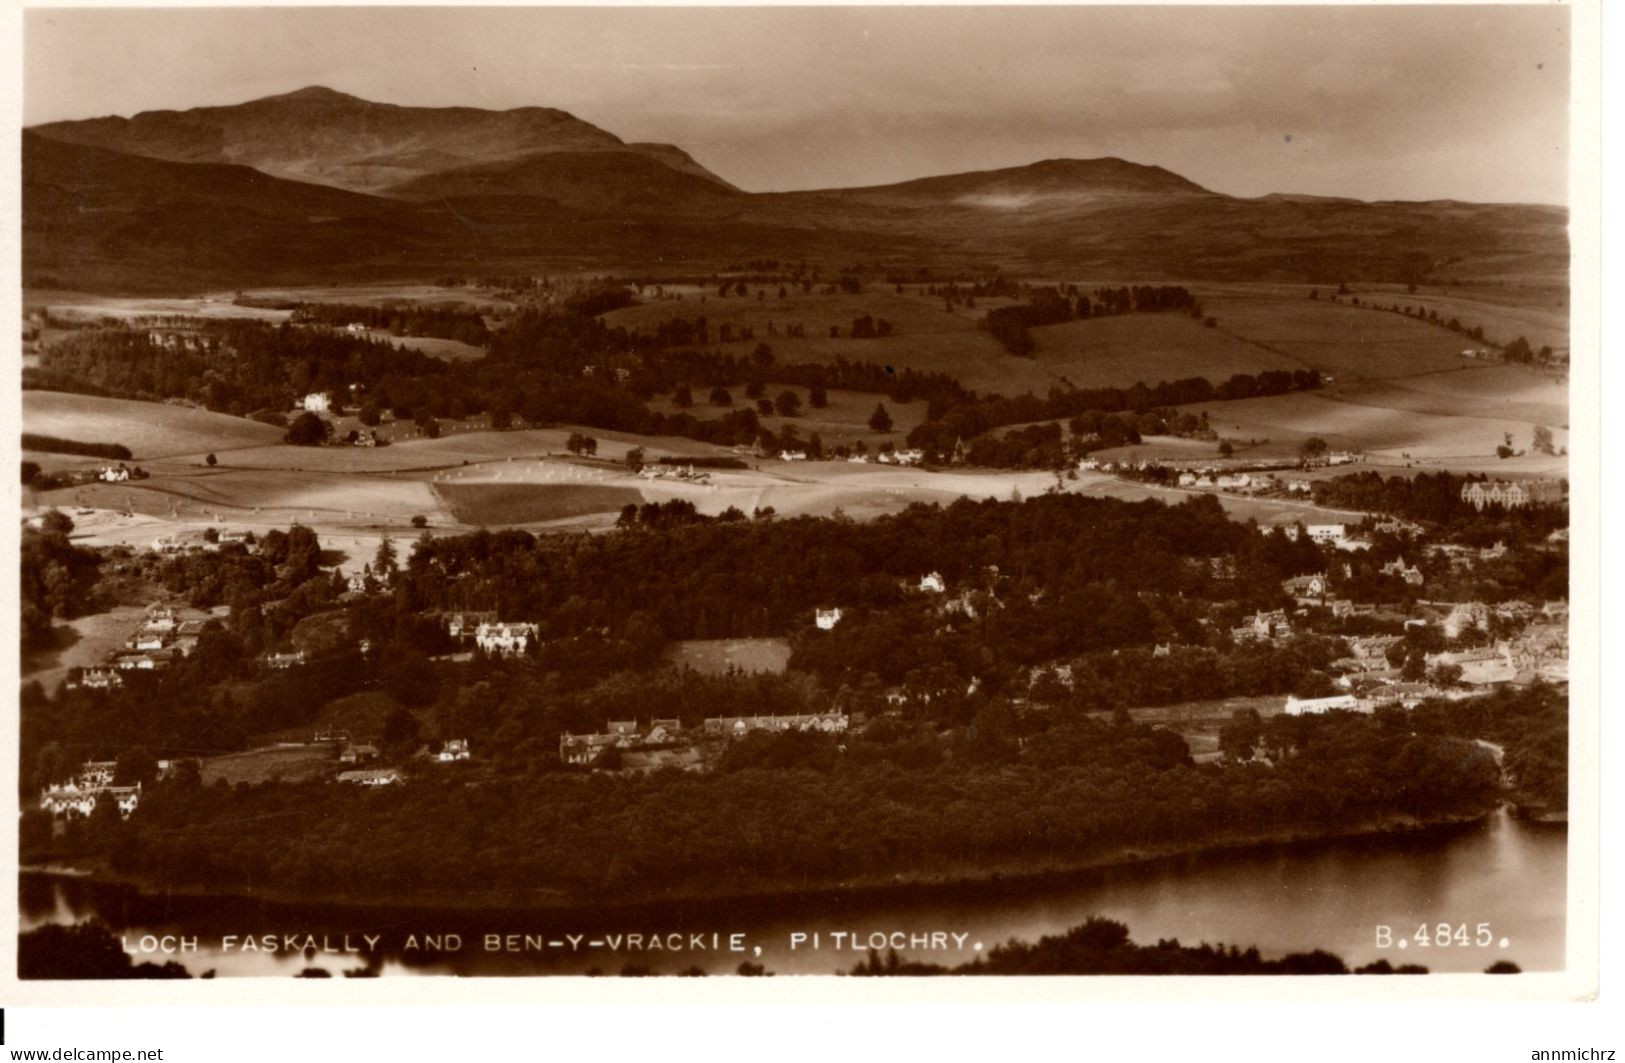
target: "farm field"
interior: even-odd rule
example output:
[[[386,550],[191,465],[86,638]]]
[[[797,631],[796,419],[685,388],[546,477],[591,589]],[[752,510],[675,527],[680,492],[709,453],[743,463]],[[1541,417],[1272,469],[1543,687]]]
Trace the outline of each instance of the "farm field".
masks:
[[[203,758],[200,763],[202,782],[207,786],[221,780],[233,786],[239,783],[254,785],[273,781],[296,782],[318,779],[335,772],[339,769],[336,746],[330,743],[303,745],[276,745],[219,756]]]
[[[802,402],[797,416],[759,415],[761,425],[777,434],[792,424],[803,444],[816,432],[825,449],[862,442],[874,454],[883,443],[890,442],[898,448],[905,447],[907,434],[925,419],[927,403],[920,399],[901,405],[880,394],[835,390],[827,391],[827,407],[816,410],[809,405],[807,388],[770,385],[763,396],[774,401],[785,390],[793,391]],[[730,410],[753,406],[756,401],[746,398],[743,388],[730,389],[733,407],[716,407],[709,404],[706,391],[697,389],[693,395],[694,405],[687,411],[698,417],[709,418],[724,415]],[[885,405],[893,425],[891,433],[877,433],[867,426],[877,404]],[[680,409],[668,394],[656,397],[647,404],[651,409],[664,414],[677,413]]]
[[[102,510],[131,512],[201,529],[211,524],[266,524],[285,527],[290,524],[405,525],[418,513],[434,519],[440,512],[439,502],[427,483],[407,478],[396,479],[337,473],[319,475],[299,470],[237,470],[154,464],[151,479],[121,484],[90,484],[39,496],[40,503],[94,507]]]
[[[1386,305],[1392,303],[1436,310],[1441,319],[1457,318],[1466,328],[1482,327],[1486,338],[1501,345],[1523,335],[1535,349],[1549,345],[1556,352],[1568,353],[1569,347],[1569,318],[1568,293],[1561,289],[1533,288],[1486,288],[1433,292],[1425,288],[1415,293],[1408,293],[1400,286],[1358,285],[1351,291],[1363,299]]]
[[[477,526],[536,524],[589,515],[617,513],[626,505],[642,503],[642,495],[632,487],[591,484],[540,484],[460,483],[436,483],[434,489],[458,523]]]
[[[1565,379],[1520,366],[1506,365],[1465,365],[1458,369],[1375,382],[1362,382],[1337,389],[1338,400],[1444,416],[1472,413],[1478,416],[1499,417],[1557,428],[1567,426],[1569,389]]]
[[[87,320],[108,317],[128,319],[155,316],[182,316],[218,319],[237,318],[282,322],[289,317],[290,312],[233,305],[234,293],[217,293],[210,295],[163,297],[124,297],[68,291],[24,289],[22,302],[25,307],[47,309],[57,316]]]
[[[1171,312],[1124,315],[1081,320],[1029,330],[1037,345],[1036,358],[1061,381],[1080,388],[1125,387],[1141,382],[1149,384],[1201,376],[1217,383],[1239,373],[1256,374],[1267,369],[1302,369],[1303,362],[1290,356],[1265,349],[1229,332],[1207,327],[1187,315]]]
[[[899,295],[893,288],[872,287],[867,292],[831,294],[795,292],[779,301],[774,287],[764,300],[735,297],[720,299],[712,292],[702,304],[693,293],[681,300],[657,300],[611,312],[602,319],[612,327],[651,331],[662,321],[705,318],[714,332],[722,323],[754,329],[754,339],[711,345],[737,357],[746,358],[758,343],[767,342],[779,363],[832,363],[839,358],[952,375],[965,387],[979,392],[1013,395],[1029,391],[1041,394],[1060,381],[1033,359],[1010,356],[976,321],[989,309],[1014,302],[1008,299],[978,299],[975,308],[958,307],[950,313],[941,299],[912,288]],[[852,320],[865,314],[890,321],[895,332],[889,337],[853,340],[849,335]],[[769,322],[782,334],[787,325],[800,324],[806,329],[803,338],[769,335]],[[841,337],[829,337],[830,326],[839,327]]]
[[[451,288],[422,283],[382,283],[277,287],[246,289],[239,294],[258,299],[294,302],[382,305],[395,302],[408,302],[423,305],[465,304],[484,309],[502,310],[514,308],[514,303],[489,290],[477,288]],[[238,292],[207,293],[204,298],[231,303]]]
[[[1353,392],[1354,400],[1342,400],[1336,388],[1325,392],[1289,394],[1217,404],[1195,404],[1187,408],[1194,413],[1209,411],[1212,427],[1243,456],[1288,456],[1311,435],[1321,437],[1334,449],[1360,449],[1383,456],[1426,460],[1491,458],[1507,432],[1513,432],[1515,446],[1526,447],[1534,423],[1502,418],[1440,414],[1358,403],[1360,391]],[[1567,446],[1566,431],[1554,428],[1554,438],[1558,446]],[[1268,440],[1267,445],[1243,446],[1248,440]],[[1407,401],[1407,393],[1395,391],[1399,401]]]
[[[705,674],[722,674],[734,669],[749,672],[784,673],[791,653],[787,640],[778,638],[688,640],[669,644],[665,652],[665,659],[677,667],[688,667]]]
[[[22,393],[23,426],[27,432],[88,442],[120,443],[128,447],[136,461],[186,454],[259,446],[280,439],[283,431],[254,421],[185,407],[57,392],[28,390]]]
[[[1463,338],[1438,327],[1396,315],[1331,302],[1325,293],[1320,299],[1284,300],[1277,296],[1230,292],[1209,297],[1205,303],[1206,312],[1218,320],[1217,330],[1252,343],[1303,366],[1315,368],[1339,381],[1406,376],[1424,372],[1457,368],[1461,364],[1460,352],[1467,343]]]

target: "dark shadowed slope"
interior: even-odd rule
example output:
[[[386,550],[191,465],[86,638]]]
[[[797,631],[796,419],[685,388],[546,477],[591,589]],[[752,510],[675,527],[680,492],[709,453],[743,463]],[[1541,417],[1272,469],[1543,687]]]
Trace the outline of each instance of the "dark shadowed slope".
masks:
[[[658,160],[629,151],[548,152],[513,161],[487,163],[418,177],[387,190],[392,195],[413,199],[437,199],[495,195],[540,197],[579,209],[597,212],[625,212],[654,216],[719,215],[737,211],[750,197],[708,178],[675,169]]]
[[[675,170],[725,184],[680,150],[664,145],[627,145],[614,135],[562,111],[538,106],[496,111],[466,107],[422,108],[372,102],[324,88],[314,87],[237,105],[139,113],[132,118],[110,117],[39,125],[32,131],[54,139],[179,162],[241,163],[280,177],[373,193],[426,174],[553,152],[627,152],[655,160]]]

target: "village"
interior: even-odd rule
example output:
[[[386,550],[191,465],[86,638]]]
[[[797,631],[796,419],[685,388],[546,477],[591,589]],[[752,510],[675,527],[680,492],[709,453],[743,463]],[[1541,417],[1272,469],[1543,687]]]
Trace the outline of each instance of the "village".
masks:
[[[1283,580],[1279,607],[1244,613],[1227,625],[1218,602],[1205,620],[1209,643],[1233,647],[1285,646],[1298,636],[1332,637],[1343,650],[1327,672],[1330,690],[1276,697],[1261,714],[1312,715],[1339,711],[1370,714],[1386,708],[1408,710],[1433,699],[1457,701],[1534,683],[1565,686],[1568,675],[1567,602],[1559,600],[1452,601],[1428,596],[1429,572],[1448,579],[1498,561],[1509,552],[1503,542],[1480,548],[1428,540],[1416,522],[1379,516],[1354,524],[1279,524],[1272,533],[1289,543],[1307,539],[1328,561],[1324,570]],[[681,718],[669,715],[610,720],[601,731],[560,733],[557,761],[569,771],[635,775],[667,770],[695,773],[715,771],[731,744],[753,736],[798,733],[834,736],[860,735],[879,718],[905,716],[941,697],[976,694],[981,681],[973,677],[963,692],[906,684],[891,687],[865,712],[838,702],[819,712]],[[429,740],[392,760],[384,756],[383,736],[322,727],[308,737],[221,757],[239,764],[254,757],[299,759],[304,777],[371,789],[394,787],[433,765],[478,764],[482,751],[460,736]],[[158,600],[147,607],[104,663],[71,671],[65,687],[99,690],[122,686],[130,674],[161,671],[192,654],[208,624],[225,620],[223,611]],[[497,611],[454,611],[436,617],[450,648],[442,661],[525,660],[537,652],[544,632],[537,621],[503,619]],[[935,570],[901,582],[898,592],[924,606],[945,634],[1007,607],[1008,580],[992,565],[974,579],[954,584]],[[60,819],[89,816],[100,802],[113,801],[123,817],[140,805],[141,782],[115,778],[115,761],[90,761],[71,780],[44,788],[38,807]],[[1356,558],[1373,550],[1374,539],[1400,537],[1413,544],[1409,561],[1402,552],[1375,569],[1397,593],[1373,599],[1349,593]],[[1040,712],[1050,699],[1039,692],[1071,688],[1073,668],[1064,661],[1032,667],[1007,696],[1016,712]],[[148,553],[159,556],[257,547],[251,532],[213,529],[204,542],[157,539]],[[393,573],[367,565],[358,575],[330,574],[345,601],[388,588]],[[829,636],[852,617],[851,605],[816,607],[807,618],[809,637]],[[302,648],[283,645],[263,652],[258,663],[266,671],[286,671],[316,663]],[[1218,556],[1193,562],[1221,584],[1237,575],[1234,557]],[[1475,502],[1481,488],[1499,506],[1525,504],[1497,484],[1464,487],[1464,501]],[[1147,648],[1149,667],[1193,649],[1171,640]],[[158,761],[158,780],[182,768],[179,760]],[[1550,549],[1562,545],[1562,529],[1550,535]],[[353,647],[365,657],[369,639]]]

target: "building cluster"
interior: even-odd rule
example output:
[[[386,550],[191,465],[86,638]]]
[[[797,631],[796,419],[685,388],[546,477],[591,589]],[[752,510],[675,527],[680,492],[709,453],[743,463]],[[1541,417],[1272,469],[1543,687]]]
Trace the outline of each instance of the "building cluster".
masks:
[[[679,718],[652,718],[645,726],[636,719],[609,721],[604,732],[560,735],[559,759],[567,764],[592,767],[603,766],[604,755],[614,749],[616,771],[650,771],[665,767],[696,771],[706,768],[708,747],[754,733],[810,732],[836,734],[847,732],[850,718],[843,712],[705,718],[699,729],[686,728]]]
[[[1370,550],[1373,544],[1368,540],[1351,535],[1349,525],[1342,523],[1304,524],[1301,532],[1317,545],[1329,545],[1339,550],[1351,553]],[[1300,529],[1297,523],[1273,525],[1274,532],[1294,542],[1299,541]]]
[[[1516,481],[1486,480],[1464,484],[1461,493],[1461,500],[1481,510],[1490,505],[1499,505],[1505,508],[1514,509],[1534,505],[1548,505],[1563,501],[1564,493],[1562,482],[1549,480],[1530,480]]]
[[[123,647],[109,652],[102,665],[88,667],[69,679],[68,686],[103,689],[123,685],[123,673],[134,671],[157,671],[168,667],[176,660],[190,655],[195,649],[210,615],[198,610],[185,610],[155,602],[146,610],[137,626],[126,637]]]
[[[472,641],[481,652],[496,656],[524,655],[539,638],[539,624],[531,622],[511,622],[498,620],[496,612],[459,612],[444,615],[443,620],[449,637],[462,645]]]
[[[66,783],[49,785],[41,793],[39,809],[58,817],[89,817],[101,802],[114,802],[121,816],[127,818],[139,804],[141,789],[140,784],[122,787],[114,786],[116,762],[84,762],[75,776]]]
[[[1293,633],[1292,623],[1283,609],[1282,610],[1260,611],[1245,619],[1241,625],[1230,630],[1231,640],[1238,643],[1282,641],[1291,637]]]

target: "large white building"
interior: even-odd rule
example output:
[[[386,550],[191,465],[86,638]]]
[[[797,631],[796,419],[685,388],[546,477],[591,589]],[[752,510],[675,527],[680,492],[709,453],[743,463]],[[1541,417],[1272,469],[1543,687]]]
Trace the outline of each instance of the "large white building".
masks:
[[[1299,699],[1289,694],[1283,710],[1289,715],[1299,715],[1314,714],[1337,710],[1368,712],[1373,711],[1368,707],[1362,706],[1359,700],[1352,695],[1346,694],[1337,696],[1307,699]]]
[[[476,630],[475,641],[480,650],[486,653],[506,656],[525,653],[531,641],[537,637],[539,630],[538,625],[533,623],[481,623]]]

